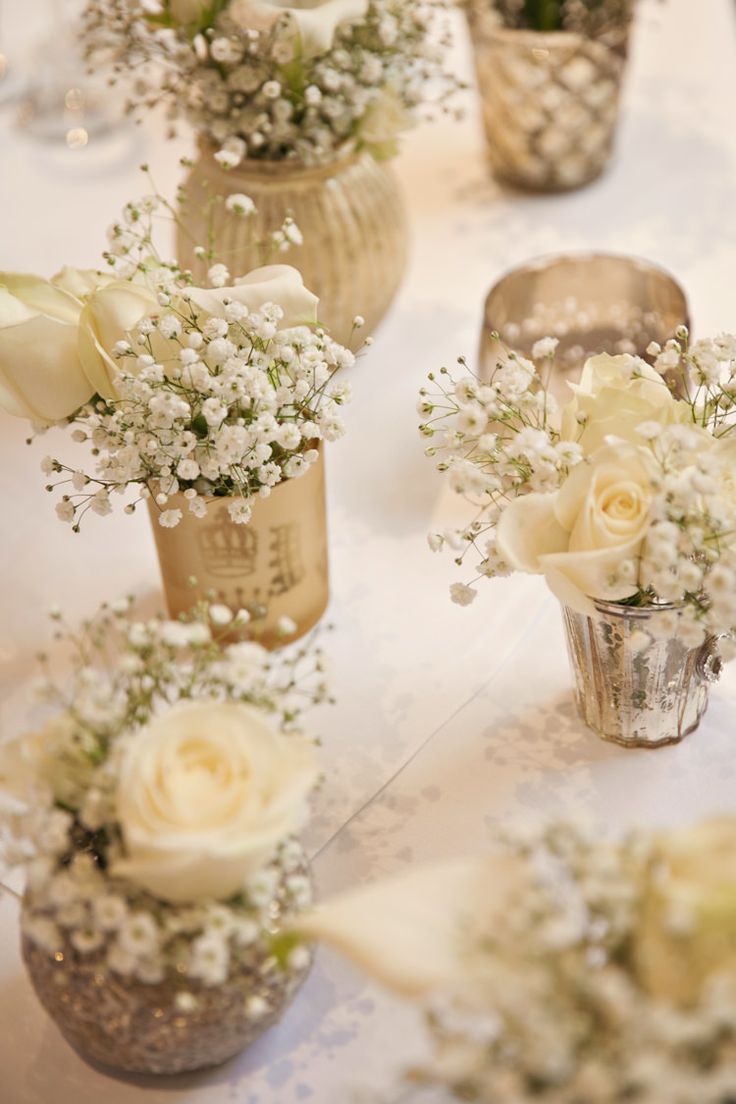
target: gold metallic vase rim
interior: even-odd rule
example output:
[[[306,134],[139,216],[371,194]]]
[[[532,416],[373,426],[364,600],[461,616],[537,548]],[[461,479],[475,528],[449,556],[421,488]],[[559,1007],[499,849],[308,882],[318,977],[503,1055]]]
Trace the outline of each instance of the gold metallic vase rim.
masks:
[[[318,452],[318,458],[309,465],[300,475],[285,477],[270,488],[269,498],[275,494],[284,486],[303,478],[314,468],[325,464],[326,456],[323,439],[319,439],[309,443],[308,447]],[[213,494],[198,495],[207,505],[243,499],[243,495],[234,492],[230,494],[217,495]],[[160,487],[160,480],[151,480],[151,485],[156,492],[145,500],[152,506],[157,506],[155,499]],[[185,499],[185,492],[179,491],[167,496],[169,502]],[[249,497],[253,507],[261,500],[261,496],[256,492]]]
[[[579,47],[581,43],[596,43],[607,46],[612,35],[624,37],[630,33],[632,17],[625,18],[598,35],[589,35],[582,32],[562,29],[542,31],[533,28],[515,27],[508,27],[501,24],[479,27],[478,16],[470,9],[467,14],[472,28],[478,27],[480,36],[487,41],[495,41],[508,44],[525,45],[530,49],[549,49],[553,47]]]
[[[582,250],[577,251],[542,254],[520,265],[509,268],[497,279],[486,296],[484,322],[489,322],[487,315],[494,296],[503,290],[506,284],[512,280],[537,275],[561,265],[573,265],[580,267],[607,263],[611,263],[626,267],[631,271],[658,278],[667,282],[680,301],[685,324],[689,326],[690,310],[687,295],[680,281],[666,268],[658,263],[638,255],[603,251]]]
[[[225,169],[215,159],[216,147],[206,136],[201,136],[198,143],[200,156],[209,162],[213,172],[226,179],[248,178],[259,177],[265,182],[272,180],[282,182],[284,178],[296,181],[311,181],[331,178],[340,174],[367,158],[376,161],[367,149],[356,149],[354,141],[348,141],[341,146],[334,157],[324,164],[308,165],[297,159],[268,159],[246,158],[238,165],[230,169]]]

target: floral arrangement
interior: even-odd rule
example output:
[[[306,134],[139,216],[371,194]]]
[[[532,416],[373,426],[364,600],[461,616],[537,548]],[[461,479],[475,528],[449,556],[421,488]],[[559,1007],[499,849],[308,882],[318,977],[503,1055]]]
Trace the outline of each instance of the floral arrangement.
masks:
[[[290,6],[279,0],[194,0],[89,0],[84,21],[90,56],[110,58],[116,72],[134,72],[135,92],[128,110],[146,110],[163,101],[173,118],[183,114],[220,150],[216,156],[223,166],[233,168],[246,157],[275,161],[290,159],[309,165],[330,162],[348,148],[367,149],[382,158],[395,153],[397,136],[424,112],[443,107],[458,84],[444,69],[442,58],[449,39],[443,18],[447,0],[322,0]]]
[[[53,614],[60,646],[71,649],[71,676],[54,681],[46,658],[42,698],[53,714],[40,729],[0,747],[0,788],[3,792],[0,843],[5,860],[27,866],[22,935],[36,953],[70,955],[122,979],[150,985],[174,984],[173,999],[181,1012],[194,1011],[201,988],[219,985],[259,953],[267,960],[279,926],[274,917],[291,915],[310,901],[311,890],[303,853],[295,837],[306,817],[308,797],[319,776],[312,746],[297,729],[304,707],[326,699],[320,650],[307,647],[277,660],[251,639],[226,644],[234,624],[230,610],[203,602],[180,621],[138,620],[131,599],[101,609],[77,634],[66,629],[58,613]]]
[[[324,904],[297,924],[304,933],[331,941],[387,986],[424,1002],[433,1049],[432,1062],[412,1077],[450,1091],[456,1100],[495,1104],[512,1100],[596,1104],[727,1104],[734,1096],[736,1061],[736,820],[725,817],[666,835],[638,832],[615,844],[571,825],[557,824],[507,840],[504,851],[482,859],[451,862],[358,890]]]
[[[533,361],[512,352],[498,363],[486,381],[471,374],[463,360],[458,377],[444,368],[421,393],[419,409],[426,418],[420,429],[455,491],[471,500],[474,512],[467,526],[429,535],[432,549],[451,548],[460,566],[470,557],[477,573],[469,583],[454,583],[451,596],[462,606],[474,601],[478,579],[519,571],[541,574],[564,605],[592,615],[595,600],[642,606],[671,606],[658,614],[659,632],[672,634],[676,628],[685,643],[696,647],[706,635],[731,634],[736,624],[736,556],[734,496],[736,473],[736,338],[726,335],[692,344],[684,327],[664,346],[650,346],[655,367],[638,357],[600,355],[587,360],[569,401],[560,412],[543,381],[554,369],[556,339],[544,338],[533,347]],[[643,649],[650,638],[641,631],[637,645]],[[721,649],[730,656],[732,643],[723,639]]]
[[[476,18],[487,22],[488,26],[499,25],[514,29],[527,29],[541,32],[558,31],[576,32],[589,37],[600,37],[610,30],[625,26],[631,19],[636,0],[462,0]]]
[[[338,370],[354,364],[355,356],[316,325],[317,298],[304,287],[298,271],[286,265],[268,265],[233,281],[224,263],[213,263],[209,269],[210,287],[193,287],[191,273],[161,258],[153,240],[156,220],[176,217],[174,209],[160,194],[126,206],[122,219],[112,227],[105,272],[65,269],[52,280],[0,272],[0,405],[10,414],[31,419],[39,432],[53,424],[68,427],[74,441],[93,446],[94,470],[72,467],[49,455],[42,463],[46,476],[61,476],[46,487],[63,493],[56,512],[77,531],[88,510],[103,516],[112,511],[112,497],[137,487],[138,497],[124,507],[130,513],[143,498],[156,502],[162,526],[175,527],[186,511],[204,517],[211,497],[229,497],[229,515],[235,523],[248,523],[254,497],[266,497],[281,481],[301,476],[318,458],[319,442],[335,440],[345,431],[340,409],[349,397],[349,385],[333,378]],[[289,218],[271,237],[270,245],[282,249],[299,235]],[[246,195],[233,195],[225,203],[239,218],[250,219],[254,206]],[[213,261],[205,245],[195,251]]]

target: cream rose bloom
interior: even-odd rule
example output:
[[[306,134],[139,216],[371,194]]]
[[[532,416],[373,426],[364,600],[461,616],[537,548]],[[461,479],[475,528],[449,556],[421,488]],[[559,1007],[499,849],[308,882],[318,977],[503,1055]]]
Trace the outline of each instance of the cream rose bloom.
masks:
[[[603,445],[607,436],[614,436],[635,444],[641,444],[643,439],[636,429],[644,422],[656,422],[663,426],[692,420],[689,406],[672,396],[664,379],[645,360],[627,355],[613,356],[601,354],[586,361],[578,384],[569,384],[575,396],[561,411],[561,433],[564,440],[578,440],[586,453],[590,454]]]
[[[78,337],[80,359],[86,375],[96,393],[106,398],[113,398],[116,393],[115,379],[120,368],[112,355],[116,343],[124,339],[146,315],[158,313],[159,308],[156,296],[146,285],[121,280],[112,282],[96,290],[87,298],[80,315]]]
[[[637,958],[644,986],[656,996],[683,1005],[695,1002],[710,976],[717,973],[728,974],[736,985],[736,818],[722,817],[662,837],[658,847],[661,871],[645,905],[637,948]]]
[[[488,1001],[483,972],[483,954],[478,953],[490,930],[498,937],[505,921],[529,891],[527,871],[512,855],[490,855],[478,858],[460,859],[414,869],[407,873],[349,891],[324,902],[295,921],[294,926],[303,936],[327,941],[349,956],[357,965],[384,984],[408,998],[421,998],[443,990],[461,997],[466,1004],[482,1006]],[[509,958],[513,961],[514,947],[508,947]]]
[[[586,614],[593,614],[592,598],[617,601],[635,594],[638,588],[635,578],[626,582],[616,578],[616,572],[623,562],[637,558],[650,524],[650,512],[656,468],[652,455],[645,447],[622,444],[603,447],[573,470],[559,491],[551,494],[533,493],[512,501],[502,514],[497,531],[498,548],[504,559],[516,570],[544,574],[548,585],[562,602]]]
[[[225,318],[225,304],[229,301],[239,302],[250,311],[257,311],[267,304],[278,304],[284,313],[279,325],[280,330],[302,325],[312,325],[317,323],[318,298],[304,286],[302,276],[295,267],[287,265],[271,265],[255,269],[234,286],[214,289],[196,288],[189,289],[188,298],[198,309],[211,316]]]
[[[93,271],[64,268],[52,281],[16,274],[0,274],[0,406],[10,414],[49,424],[71,415],[95,394],[114,399],[120,366],[112,354],[117,343],[128,338],[144,317],[158,315],[161,309],[154,289],[143,282],[119,280]],[[254,312],[268,303],[278,304],[284,312],[280,329],[316,324],[318,298],[304,286],[300,272],[288,265],[270,265],[254,270],[234,286],[215,289],[188,288],[188,298],[203,314],[224,318],[226,302],[237,301]],[[154,354],[164,365],[178,356],[179,348],[156,333],[152,335]],[[133,361],[126,361],[125,370],[134,372]]]
[[[65,266],[50,280],[54,286],[62,289],[82,302],[99,289],[115,282],[114,276],[90,269],[79,269],[69,266]]]
[[[298,37],[304,57],[310,58],[326,52],[331,48],[338,28],[341,24],[362,18],[368,10],[370,0],[303,0],[295,5],[287,0],[233,0],[228,14],[242,29],[268,30],[281,18],[288,17],[295,33]]]
[[[81,303],[65,289],[35,276],[0,273],[0,406],[12,415],[50,424],[70,416],[92,396],[93,390],[83,369],[78,350],[78,325]]]
[[[263,713],[242,703],[180,703],[131,739],[122,759],[117,795],[117,815],[123,837],[125,857],[113,865],[111,874],[130,880],[164,901],[183,903],[209,898],[224,900],[243,890],[248,879],[273,856],[279,843],[301,827],[306,815],[308,797],[318,773],[311,747],[297,736],[285,736],[275,731]]]
[[[31,801],[40,787],[51,792],[56,800],[68,806],[79,806],[95,769],[92,753],[98,750],[96,741],[70,713],[65,712],[53,717],[40,729],[0,745],[0,787],[22,802]]]

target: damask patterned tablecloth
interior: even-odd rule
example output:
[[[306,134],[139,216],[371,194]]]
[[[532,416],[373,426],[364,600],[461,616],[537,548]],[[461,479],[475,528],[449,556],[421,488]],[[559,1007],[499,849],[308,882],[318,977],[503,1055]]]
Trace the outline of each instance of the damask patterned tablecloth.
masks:
[[[323,894],[418,862],[484,849],[495,825],[522,814],[584,814],[613,830],[635,822],[670,824],[734,806],[736,796],[735,672],[727,669],[700,731],[676,748],[630,752],[598,742],[574,716],[559,611],[540,580],[523,577],[488,583],[471,609],[460,609],[449,602],[450,559],[429,554],[424,536],[431,527],[447,524],[454,509],[416,435],[415,395],[427,371],[476,350],[484,293],[504,270],[543,252],[589,248],[641,254],[671,269],[688,290],[697,334],[735,328],[736,208],[736,13],[730,0],[684,0],[644,1],[639,14],[616,159],[605,177],[583,192],[546,198],[514,194],[488,179],[477,113],[411,134],[397,166],[409,199],[416,248],[407,281],[373,348],[354,371],[348,436],[330,451],[329,484],[334,631],[328,639],[338,705],[318,713],[327,777],[307,839]],[[19,962],[16,900],[0,893],[0,1102],[6,1104],[131,1104],[138,1100],[192,1104],[334,1104],[406,1098],[396,1072],[423,1052],[416,1011],[381,993],[330,952],[320,952],[314,972],[282,1023],[242,1058],[219,1070],[165,1083],[115,1080],[83,1064],[38,1007]],[[36,652],[48,643],[47,607],[58,602],[75,622],[104,599],[135,591],[148,611],[161,602],[153,540],[145,516],[93,518],[78,537],[57,521],[37,464],[49,445],[25,446],[25,425],[4,417],[0,437],[3,530],[0,587],[0,739],[15,736],[28,713]],[[95,265],[107,227],[125,202],[145,190],[135,166],[149,161],[161,189],[173,192],[184,141],[164,145],[162,124],[153,120],[77,151],[39,146],[12,127],[12,112],[0,113],[0,268],[51,274],[63,264]],[[31,3],[11,12],[11,30],[20,34],[20,22]],[[466,44],[460,43],[457,63],[470,72]]]

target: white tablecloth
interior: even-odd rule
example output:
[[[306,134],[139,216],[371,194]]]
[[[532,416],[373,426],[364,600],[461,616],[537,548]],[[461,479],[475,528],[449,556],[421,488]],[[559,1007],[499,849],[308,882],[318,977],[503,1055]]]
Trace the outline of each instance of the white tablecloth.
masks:
[[[338,704],[313,718],[324,737],[325,784],[307,837],[320,890],[327,892],[422,861],[483,849],[494,824],[528,813],[587,814],[607,827],[639,822],[673,823],[734,806],[736,788],[733,722],[736,676],[726,672],[700,730],[678,747],[651,752],[628,751],[600,743],[574,714],[558,609],[540,580],[521,577],[488,583],[472,608],[463,611],[448,600],[453,564],[427,551],[425,533],[448,516],[451,504],[416,432],[415,398],[426,373],[461,354],[475,355],[484,293],[504,270],[543,252],[589,248],[641,254],[671,269],[688,291],[696,332],[705,335],[736,326],[733,289],[736,272],[736,14],[732,0],[646,0],[639,11],[616,158],[606,176],[584,191],[549,198],[507,192],[488,177],[477,113],[412,133],[396,166],[408,196],[416,247],[407,280],[371,351],[354,372],[348,436],[332,449],[329,492],[333,582],[331,651]],[[416,1013],[381,993],[329,952],[320,952],[315,971],[280,1026],[236,1062],[213,1072],[166,1082],[113,1079],[88,1067],[71,1051],[36,1002],[17,956],[17,903],[0,892],[0,1099],[3,1104],[129,1104],[137,1100],[195,1104],[349,1104],[357,1091],[382,1086],[389,1101],[403,1096],[395,1072],[422,1050]],[[77,537],[57,520],[37,464],[48,443],[25,447],[25,425],[2,417],[0,439],[2,526],[0,589],[0,736],[20,732],[34,671],[33,655],[48,641],[47,607],[59,602],[75,622],[105,598],[135,591],[150,610],[162,601],[153,542],[144,516],[91,518]],[[15,129],[10,109],[0,112],[0,268],[51,274],[63,264],[96,265],[106,228],[126,201],[145,190],[135,166],[148,160],[161,189],[172,195],[186,141],[164,144],[158,120],[78,151],[40,146]],[[40,8],[30,1],[9,11],[9,31],[19,39]],[[470,72],[463,38],[457,64]]]

